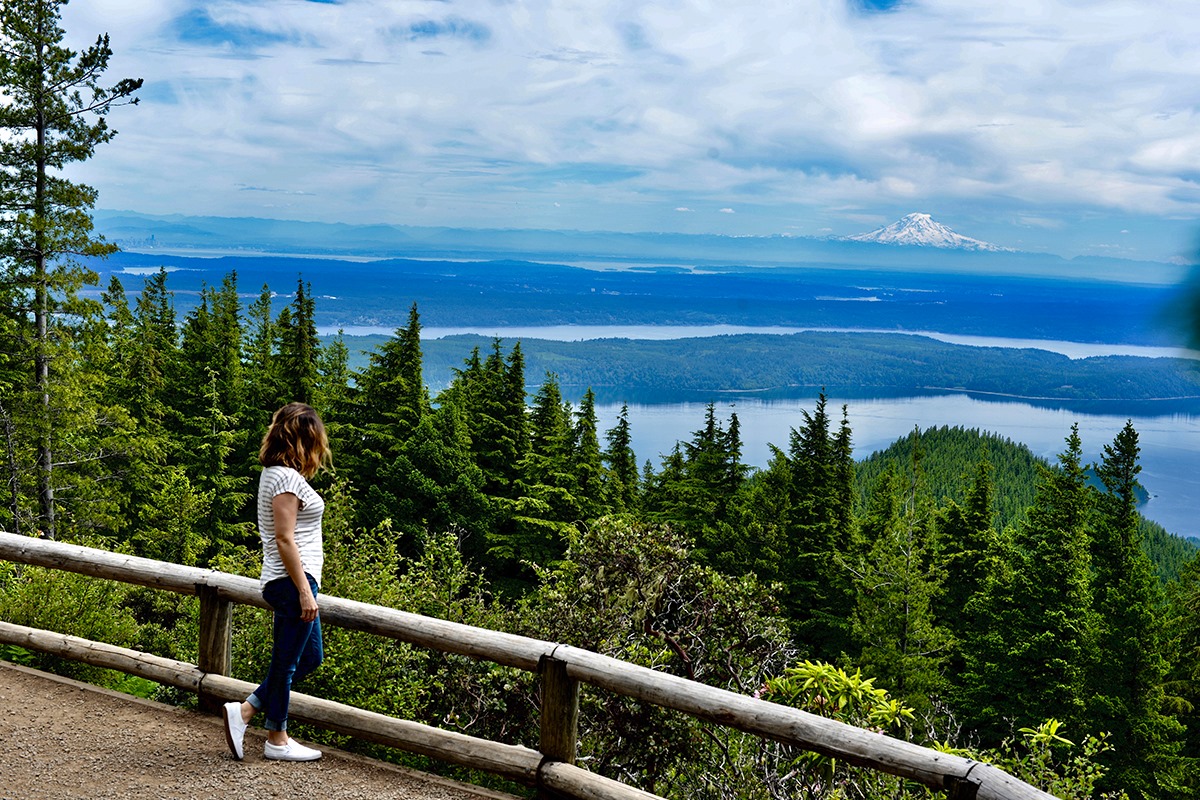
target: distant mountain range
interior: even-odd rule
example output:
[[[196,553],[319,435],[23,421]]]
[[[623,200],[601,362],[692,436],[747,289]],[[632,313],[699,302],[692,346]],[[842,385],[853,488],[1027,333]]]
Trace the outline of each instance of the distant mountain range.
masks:
[[[867,233],[843,237],[847,241],[869,242],[882,244],[944,248],[973,251],[1016,252],[1010,248],[1006,248],[959,234],[943,224],[936,222],[928,213],[911,213],[894,223]]]
[[[1013,275],[1176,285],[1186,277],[1187,269],[1176,265],[1089,256],[1068,259],[1051,254],[1014,251],[962,236],[933,221],[927,214],[913,214],[891,226],[852,238],[827,238],[786,235],[755,236],[526,229],[488,229],[309,222],[265,219],[142,214],[138,212],[97,210],[94,215],[96,230],[128,252],[194,256],[239,255],[316,256],[356,260],[405,258],[456,261],[518,260],[606,269],[731,271],[747,268],[805,269],[824,267],[935,273]],[[898,240],[927,246],[896,247]]]

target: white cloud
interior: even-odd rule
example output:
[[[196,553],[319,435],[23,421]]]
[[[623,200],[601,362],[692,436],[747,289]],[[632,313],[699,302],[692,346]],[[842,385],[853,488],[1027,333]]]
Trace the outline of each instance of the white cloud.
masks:
[[[1195,172],[1200,169],[1200,134],[1192,133],[1186,135],[1152,141],[1139,149],[1130,159],[1134,165],[1149,172],[1167,176],[1174,176],[1184,172]],[[1192,125],[1200,120],[1192,118]]]
[[[727,214],[734,214],[736,213],[734,209],[729,207],[725,207],[720,209],[720,213]]]
[[[1200,215],[1200,198],[1186,190],[1200,160],[1193,91],[1200,74],[1200,20],[1190,0],[1096,0],[1018,0],[996,5],[964,0],[926,0],[880,16],[851,13],[846,0],[766,0],[753,4],[682,0],[669,6],[620,0],[531,0],[525,3],[250,0],[82,0],[66,7],[64,24],[77,47],[107,29],[115,52],[110,75],[145,77],[142,106],[115,111],[110,120],[121,134],[78,172],[101,190],[100,205],[158,212],[253,214],[282,199],[288,214],[300,218],[509,227],[525,223],[530,201],[571,201],[554,223],[567,227],[649,228],[691,224],[669,210],[734,202],[746,232],[768,232],[772,220],[847,204],[884,223],[911,206],[986,209],[997,203],[1027,209],[1028,218],[1061,218],[1046,205],[1193,217]],[[270,188],[273,192],[234,192],[238,184]]]
[[[1065,224],[1061,219],[1057,219],[1031,214],[1018,214],[1016,220],[1017,224],[1027,226],[1050,230],[1061,229]]]

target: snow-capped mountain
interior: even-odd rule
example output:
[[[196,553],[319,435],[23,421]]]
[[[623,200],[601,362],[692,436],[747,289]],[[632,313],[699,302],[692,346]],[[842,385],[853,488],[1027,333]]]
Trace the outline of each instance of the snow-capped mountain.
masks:
[[[1011,248],[1006,248],[961,235],[934,220],[928,213],[911,213],[894,223],[867,233],[843,237],[846,240],[901,245],[908,245],[982,251],[1011,251]]]

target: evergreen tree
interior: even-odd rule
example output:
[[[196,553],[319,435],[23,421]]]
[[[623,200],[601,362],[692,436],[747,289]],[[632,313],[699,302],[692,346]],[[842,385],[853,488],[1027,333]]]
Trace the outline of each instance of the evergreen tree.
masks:
[[[170,464],[153,476],[153,490],[139,498],[138,525],[130,539],[137,553],[142,557],[190,566],[199,566],[211,543],[201,532],[211,515],[211,494],[198,490],[191,484],[182,468]]]
[[[916,710],[929,709],[931,700],[941,694],[944,683],[944,669],[951,638],[935,619],[934,601],[941,589],[942,576],[931,555],[932,503],[923,489],[919,461],[913,465],[912,478],[906,487],[896,467],[885,472],[871,499],[862,527],[867,556],[853,565],[857,586],[857,604],[853,621],[854,634],[862,647],[859,664],[867,673],[878,677],[894,694]]]
[[[988,582],[977,601],[968,605],[967,613],[978,615],[975,639],[964,643],[965,673],[962,682],[962,707],[968,722],[977,726],[987,742],[997,743],[1015,727],[1029,726],[1051,717],[1078,730],[1084,729],[1088,674],[1095,657],[1096,624],[1091,601],[1091,571],[1090,546],[1094,501],[1081,461],[1081,441],[1075,424],[1056,468],[1044,468],[1033,506],[1004,554],[1004,568],[993,566]]]
[[[538,479],[568,466],[573,442],[572,409],[562,396],[557,376],[548,372],[542,384],[534,398],[530,414],[530,455],[538,457],[530,465],[532,479]],[[553,463],[546,464],[547,459]]]
[[[97,198],[94,188],[66,180],[59,173],[69,164],[87,160],[115,134],[105,120],[110,109],[135,102],[141,79],[125,79],[109,87],[100,83],[112,54],[106,34],[78,55],[61,45],[66,33],[59,25],[63,0],[9,0],[0,5],[0,94],[6,102],[0,104],[0,253],[1,278],[14,305],[6,307],[20,326],[32,325],[16,340],[27,343],[29,385],[38,407],[30,417],[36,450],[38,514],[43,534],[53,538],[56,532],[54,441],[65,433],[54,376],[71,373],[65,362],[51,368],[55,360],[66,360],[71,349],[61,315],[81,312],[76,293],[83,284],[96,282],[96,274],[79,268],[72,259],[81,255],[108,255],[116,248],[92,233],[91,210]]]
[[[319,382],[318,363],[320,344],[315,325],[315,301],[312,297],[310,285],[298,278],[297,290],[290,307],[283,310],[276,323],[276,332],[279,340],[277,373],[280,377],[282,394],[279,402],[301,402],[311,404]],[[419,369],[419,345],[417,355]]]
[[[855,537],[854,502],[854,490],[856,471],[853,453],[852,432],[849,420],[848,406],[844,404],[838,431],[833,437],[833,450],[832,454],[834,465],[833,475],[835,490],[835,496],[833,523],[834,537],[833,547],[836,552],[849,552]],[[849,588],[843,574],[838,573],[832,576],[835,586],[840,586],[844,592]]]
[[[500,427],[506,434],[506,447],[501,454],[510,466],[509,479],[516,476],[516,467],[529,451],[530,443],[526,406],[525,363],[520,341],[513,345],[502,372],[502,401],[500,409]],[[499,343],[498,339],[494,341],[494,352],[498,351]],[[511,452],[507,445],[509,439],[511,440]]]
[[[423,382],[419,316],[415,304],[410,311],[408,326],[399,328],[371,357],[369,365],[356,379],[356,386],[348,406],[346,429],[342,432],[345,451],[343,458],[354,474],[369,476],[369,484],[356,486],[363,494],[358,509],[364,527],[374,528],[382,519],[395,519],[397,500],[410,479],[403,467],[395,463],[404,453],[409,440],[430,410],[427,390]]]
[[[102,314],[89,312],[76,318],[69,345],[72,353],[70,374],[57,376],[59,408],[54,421],[60,427],[55,465],[61,477],[69,478],[69,483],[59,486],[59,535],[84,535],[92,531],[110,532],[121,523],[127,498],[123,493],[120,480],[127,454],[141,446],[134,421],[123,407],[110,386],[114,381],[113,357],[108,345],[107,323]]]
[[[223,408],[219,376],[216,370],[210,368],[206,394],[207,406],[204,414],[194,420],[203,427],[189,438],[193,447],[190,459],[196,468],[195,477],[190,483],[206,500],[203,514],[198,522],[197,533],[209,544],[224,548],[245,543],[253,534],[254,527],[251,523],[237,524],[241,511],[249,505],[254,496],[249,486],[250,477],[237,469],[235,456],[238,445],[244,441],[242,430],[235,415],[227,413]]]
[[[22,343],[22,361],[28,377],[22,382],[32,397],[28,418],[36,454],[38,522],[44,535],[52,538],[58,533],[54,444],[69,433],[66,419],[58,413],[64,402],[55,377],[71,375],[69,321],[85,310],[76,294],[83,284],[96,282],[96,275],[75,265],[75,256],[106,256],[116,248],[94,234],[90,211],[98,194],[93,188],[62,178],[61,171],[70,164],[91,159],[96,147],[115,136],[105,119],[114,106],[136,103],[135,93],[142,83],[140,79],[124,79],[109,87],[100,83],[112,54],[107,35],[98,37],[95,44],[78,54],[61,45],[66,32],[59,25],[63,0],[8,0],[0,5],[0,122],[0,278],[7,301],[5,312],[21,333],[12,341]]]
[[[415,303],[410,310],[409,325],[398,329],[392,337],[370,356],[370,364],[357,379],[354,419],[361,441],[361,453],[365,461],[359,466],[369,474],[399,453],[405,441],[429,409],[428,393],[423,381],[419,318]]]
[[[575,430],[572,406],[563,400],[556,376],[549,372],[534,400],[530,416],[530,451],[522,463],[522,477],[519,482],[520,495],[539,499],[547,504],[547,518],[560,522],[583,521],[583,510],[575,468]]]
[[[317,369],[319,382],[314,392],[314,407],[320,410],[331,440],[339,443],[334,449],[341,450],[340,442],[343,425],[350,411],[352,375],[349,366],[350,353],[344,337],[343,330],[339,330],[338,334],[321,348],[318,355]]]
[[[937,537],[941,550],[941,562],[945,575],[942,595],[937,604],[938,618],[943,621],[958,642],[970,636],[970,618],[961,612],[979,595],[985,585],[989,554],[995,553],[998,547],[997,534],[991,522],[994,518],[992,468],[989,461],[980,462],[962,505],[950,499],[936,514]],[[962,670],[961,656],[957,655],[958,646],[956,641],[955,654],[951,660],[951,671],[956,674]]]
[[[579,409],[575,414],[573,436],[573,456],[581,518],[586,521],[601,516],[605,509],[604,496],[605,476],[598,436],[594,394],[589,387],[582,400]]]
[[[168,414],[174,403],[173,392],[178,388],[171,385],[170,377],[177,372],[176,363],[180,357],[180,352],[173,297],[167,286],[167,272],[162,268],[145,280],[133,314],[133,337],[125,362],[122,388],[130,390],[125,396],[125,405],[136,421],[151,449],[145,453],[145,460],[151,463],[163,463],[171,452]]]
[[[579,482],[575,469],[575,430],[571,405],[563,401],[557,378],[548,372],[535,398],[530,414],[530,448],[520,465],[520,476],[513,484],[514,496],[496,498],[501,516],[489,538],[488,557],[500,588],[507,593],[521,593],[531,587],[534,574],[529,565],[547,566],[558,560],[566,548],[567,537],[577,524],[584,521],[584,507],[579,494]]]
[[[132,351],[135,322],[124,286],[116,275],[112,275],[106,289],[101,296],[101,302],[106,311],[108,319],[109,345],[113,357],[118,363]]]
[[[1106,490],[1099,501],[1100,514],[1092,548],[1093,590],[1098,622],[1098,657],[1088,683],[1094,693],[1089,700],[1090,729],[1107,731],[1122,745],[1104,758],[1111,770],[1104,781],[1109,788],[1124,788],[1135,798],[1178,796],[1172,789],[1170,764],[1181,729],[1176,721],[1163,714],[1163,685],[1168,666],[1164,657],[1163,595],[1143,546],[1137,506],[1137,476],[1140,471],[1138,435],[1129,421],[1110,444],[1104,446],[1104,456],[1096,471]]]
[[[1171,669],[1164,687],[1170,691],[1171,710],[1184,727],[1181,745],[1176,762],[1183,774],[1179,783],[1187,788],[1178,792],[1177,796],[1194,796],[1200,787],[1200,554],[1196,554],[1182,569],[1179,578],[1169,586],[1169,640]]]
[[[850,457],[850,430],[845,408],[841,428],[831,435],[826,396],[821,392],[814,413],[804,412],[805,424],[801,429],[792,429],[788,455],[792,485],[784,563],[785,597],[789,617],[795,621],[799,638],[811,646],[818,657],[834,660],[852,648],[849,619],[853,606],[853,596],[849,589],[849,578],[839,558],[850,550],[853,534],[853,463]]]
[[[245,366],[248,412],[256,423],[254,427],[260,434],[265,431],[271,414],[283,404],[280,399],[285,396],[276,356],[277,331],[272,307],[274,294],[268,285],[264,284],[258,297],[248,310],[246,334],[243,339],[242,362]]]
[[[101,370],[107,376],[101,401],[109,410],[113,418],[127,419],[131,429],[123,442],[113,448],[111,461],[112,483],[119,506],[111,530],[123,538],[140,524],[139,512],[144,498],[153,490],[152,474],[157,466],[165,462],[171,446],[165,426],[167,381],[163,371],[172,357],[174,342],[164,333],[166,353],[145,352],[143,341],[151,335],[144,308],[140,308],[136,317],[131,309],[124,287],[114,275],[101,299],[107,313],[101,337],[107,360]],[[173,310],[168,316],[168,323],[173,326]],[[159,273],[158,279],[165,279],[165,273]]]
[[[403,535],[401,552],[411,555],[417,554],[429,536],[452,532],[459,536],[463,549],[473,554],[481,553],[493,520],[491,503],[483,492],[483,474],[471,458],[469,433],[461,412],[454,403],[445,403],[424,416],[395,459],[387,465],[379,479],[368,484],[367,497],[378,506],[387,506],[395,530]],[[379,503],[384,490],[390,493],[385,503]]]
[[[692,555],[702,563],[712,564],[714,552],[720,553],[718,526],[726,517],[727,498],[723,494],[726,456],[726,432],[716,417],[714,404],[710,403],[706,407],[703,427],[694,432],[691,440],[683,443],[684,457],[681,484],[677,489],[678,502],[673,511],[674,517],[670,522],[691,536],[697,543]]]
[[[468,357],[464,359],[463,366],[454,369],[455,376],[448,386],[435,398],[434,404],[438,406],[453,404],[458,408],[465,422],[470,440],[472,457],[483,472],[490,494],[497,486],[505,484],[503,479],[494,476],[486,454],[484,435],[485,423],[482,417],[486,414],[485,377],[482,358],[478,347],[474,347]]]
[[[732,415],[727,429],[717,418],[714,404],[706,406],[704,426],[664,461],[664,468],[655,478],[646,495],[646,508],[652,520],[673,526],[693,538],[697,545],[692,555],[700,562],[728,572],[740,571],[734,555],[740,549],[731,542],[742,534],[733,525],[740,512],[741,493],[748,469],[741,461],[741,442],[736,414]]]
[[[466,401],[465,408],[471,431],[473,452],[477,463],[483,471],[488,494],[496,497],[512,499],[517,495],[516,483],[521,473],[521,466],[530,450],[529,426],[526,419],[523,355],[518,342],[505,360],[500,339],[495,338],[486,361],[481,362],[476,350],[462,375]]]
[[[628,415],[628,404],[624,404],[614,427],[605,433],[607,447],[602,456],[607,467],[606,476],[606,502],[616,512],[636,511],[639,505],[639,474],[636,457],[632,447],[632,435]]]
[[[456,370],[455,378],[436,400],[441,405],[453,402],[461,411],[469,433],[472,459],[482,472],[484,479],[484,493],[498,500],[514,500],[518,493],[517,482],[530,445],[525,403],[524,374],[524,360],[518,341],[506,360],[498,337],[492,340],[492,350],[486,360],[482,359],[478,348],[474,348],[462,367]]]
[[[0,529],[21,533],[26,532],[26,521],[32,525],[31,514],[26,512],[28,498],[23,490],[22,452],[25,448],[18,438],[18,408],[14,401],[26,382],[19,345],[22,323],[13,315],[0,313],[0,366],[0,435],[3,445],[4,504],[5,512],[0,518]],[[0,307],[11,308],[17,306],[18,288],[0,281]]]
[[[25,519],[27,515],[23,511],[23,499],[21,473],[21,466],[19,462],[19,444],[17,440],[16,423],[6,400],[11,396],[11,383],[7,381],[0,382],[0,435],[3,445],[5,480],[5,521],[1,529],[20,534],[25,532]]]
[[[745,497],[742,503],[735,536],[728,541],[728,558],[725,569],[734,574],[754,573],[766,585],[783,584],[793,576],[787,573],[788,534],[789,528],[787,521],[792,517],[793,507],[791,463],[786,453],[777,446],[770,445],[771,456],[765,468],[750,477]]]
[[[234,424],[241,424],[241,416],[246,410],[245,402],[246,388],[241,355],[245,334],[242,316],[242,303],[238,289],[237,272],[230,272],[223,277],[220,289],[209,290],[208,299],[211,310],[213,328],[212,337],[213,354],[210,359],[214,373],[218,403],[225,412],[237,416]]]
[[[686,482],[686,462],[682,443],[676,442],[671,451],[662,455],[661,466],[656,473],[648,459],[644,466],[642,483],[644,487],[644,512],[647,520],[659,525],[682,528],[685,521],[693,519],[694,515],[690,488]]]
[[[187,316],[182,327],[180,342],[180,357],[174,361],[171,379],[176,396],[172,404],[178,420],[177,427],[186,437],[194,426],[190,421],[205,417],[214,405],[232,417],[232,427],[239,427],[245,408],[245,390],[242,371],[241,352],[244,333],[241,320],[241,305],[236,282],[236,272],[226,275],[219,290],[207,286],[202,289],[199,303]],[[185,441],[184,453],[189,449]]]

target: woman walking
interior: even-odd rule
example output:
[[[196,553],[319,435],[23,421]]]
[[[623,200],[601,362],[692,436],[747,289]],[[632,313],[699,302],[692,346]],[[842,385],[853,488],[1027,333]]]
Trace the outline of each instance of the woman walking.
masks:
[[[321,758],[321,752],[297,743],[286,734],[291,685],[316,669],[324,658],[317,599],[323,561],[322,530],[323,501],[306,480],[330,462],[330,452],[325,427],[313,408],[295,401],[276,411],[260,447],[259,460],[263,466],[257,498],[258,529],[263,548],[262,595],[274,611],[272,656],[266,679],[244,702],[227,702],[223,709],[227,742],[235,758],[242,760],[245,729],[256,712],[263,711],[268,734],[263,757],[283,761],[311,761]]]

